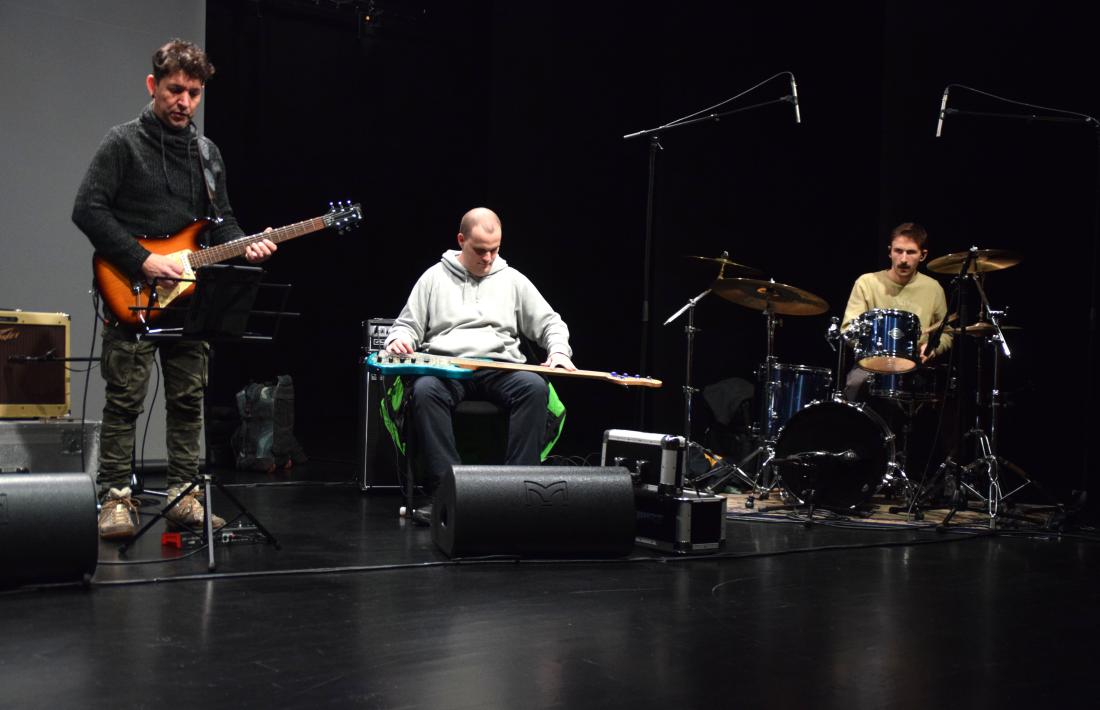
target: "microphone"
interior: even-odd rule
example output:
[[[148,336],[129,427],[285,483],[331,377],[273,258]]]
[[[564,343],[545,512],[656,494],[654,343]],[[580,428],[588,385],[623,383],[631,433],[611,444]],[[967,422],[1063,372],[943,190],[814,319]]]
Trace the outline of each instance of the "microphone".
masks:
[[[944,91],[941,102],[941,107],[939,113],[935,135],[937,138],[941,137],[943,124],[950,87],[949,85]]]
[[[799,125],[801,122],[797,86],[793,72],[790,76],[790,80],[792,96],[792,102],[794,106],[796,121]]]

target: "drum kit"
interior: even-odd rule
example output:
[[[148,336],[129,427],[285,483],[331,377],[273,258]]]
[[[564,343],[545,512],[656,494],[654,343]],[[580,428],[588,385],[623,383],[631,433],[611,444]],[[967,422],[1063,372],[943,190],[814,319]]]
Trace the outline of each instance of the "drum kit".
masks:
[[[1028,483],[1035,483],[1014,465],[995,455],[1000,355],[1011,356],[1004,333],[1014,327],[999,323],[1005,312],[991,309],[981,284],[981,275],[1015,266],[1022,259],[1010,251],[972,249],[931,260],[926,268],[936,274],[956,275],[957,314],[924,331],[916,314],[894,309],[875,309],[862,314],[843,331],[834,317],[825,338],[837,352],[836,377],[830,368],[780,362],[774,350],[778,316],[815,316],[830,310],[827,301],[803,289],[761,278],[761,271],[732,261],[725,251],[720,257],[687,257],[720,265],[718,276],[707,290],[692,299],[664,323],[669,325],[687,310],[687,363],[685,393],[685,436],[692,442],[692,369],[695,304],[709,293],[765,315],[766,356],[756,375],[762,400],[754,430],[756,449],[736,463],[715,455],[716,465],[704,473],[684,478],[686,484],[715,493],[735,478],[750,490],[747,507],[777,491],[786,503],[795,507],[808,506],[811,521],[815,506],[850,514],[864,508],[874,494],[897,486],[911,511],[931,506],[930,490],[937,481],[948,478],[988,505],[991,527],[1006,496],[1000,489],[997,464],[1008,465]],[[919,348],[925,335],[934,346],[946,332],[995,346],[988,435],[982,428],[979,408],[976,424],[966,435],[976,439],[977,459],[967,467],[958,467],[949,456],[927,485],[914,485],[903,468],[908,456],[909,424],[917,409],[927,404],[944,403],[954,378],[950,366],[922,367]],[[868,373],[871,398],[896,403],[903,413],[900,443],[886,420],[866,403],[847,400],[844,390],[845,344],[854,352],[857,366]],[[981,320],[967,324],[961,280],[974,281],[981,298]],[[989,483],[988,496],[975,488],[979,472]],[[961,505],[957,496],[948,519]]]

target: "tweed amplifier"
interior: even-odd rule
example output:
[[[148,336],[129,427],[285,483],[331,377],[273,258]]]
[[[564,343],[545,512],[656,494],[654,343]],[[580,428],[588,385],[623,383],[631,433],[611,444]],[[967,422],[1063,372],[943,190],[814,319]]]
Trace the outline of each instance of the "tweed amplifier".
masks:
[[[64,358],[68,358],[70,351],[70,316],[62,313],[40,313],[17,310],[0,310],[0,418],[37,418],[66,416],[71,409],[70,379]]]

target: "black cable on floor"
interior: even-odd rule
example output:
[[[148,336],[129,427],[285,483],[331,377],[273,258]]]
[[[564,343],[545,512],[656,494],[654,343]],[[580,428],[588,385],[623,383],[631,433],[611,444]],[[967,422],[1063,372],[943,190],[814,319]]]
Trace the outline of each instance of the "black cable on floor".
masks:
[[[222,579],[247,579],[271,577],[318,575],[389,571],[426,568],[451,567],[475,564],[509,564],[544,565],[678,563],[736,559],[766,558],[798,554],[952,543],[995,536],[995,530],[946,536],[925,540],[912,540],[820,546],[763,552],[733,553],[716,553],[701,555],[632,557],[622,558],[572,558],[536,559],[511,556],[495,556],[468,558],[458,558],[442,561],[380,565],[361,565],[351,566],[200,574],[132,580],[93,581],[92,585],[105,587],[132,586],[163,582],[208,581]]]

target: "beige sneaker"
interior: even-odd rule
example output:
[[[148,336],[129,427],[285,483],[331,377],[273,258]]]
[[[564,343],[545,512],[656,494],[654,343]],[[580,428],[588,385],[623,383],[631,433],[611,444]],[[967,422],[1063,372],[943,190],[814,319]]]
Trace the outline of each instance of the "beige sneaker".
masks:
[[[128,538],[133,536],[140,518],[138,506],[131,497],[131,490],[128,486],[122,489],[110,488],[107,496],[103,502],[99,513],[98,524],[100,537],[106,540]]]
[[[169,523],[193,529],[201,529],[204,524],[204,508],[199,498],[203,491],[197,485],[173,507],[164,512],[164,516]],[[168,489],[167,494],[167,502],[172,502],[184,489],[183,485]],[[225,526],[226,521],[215,513],[211,520],[213,530]]]

